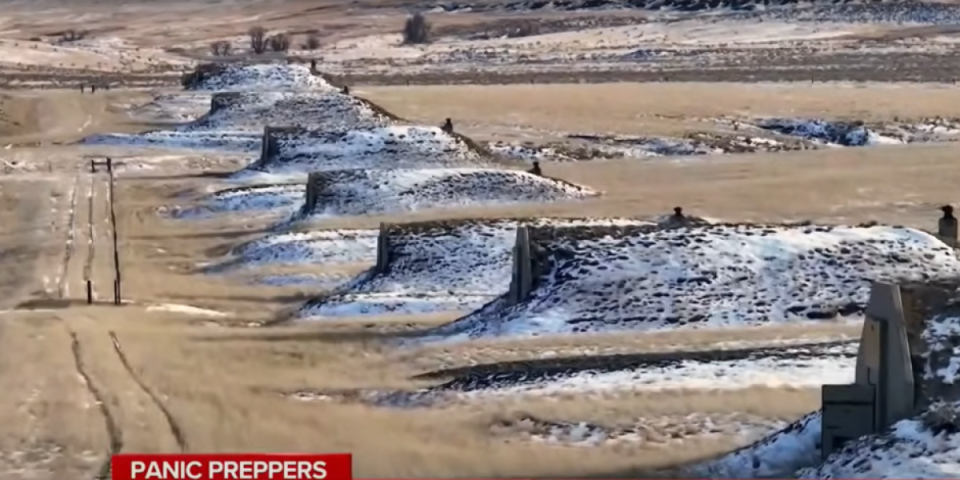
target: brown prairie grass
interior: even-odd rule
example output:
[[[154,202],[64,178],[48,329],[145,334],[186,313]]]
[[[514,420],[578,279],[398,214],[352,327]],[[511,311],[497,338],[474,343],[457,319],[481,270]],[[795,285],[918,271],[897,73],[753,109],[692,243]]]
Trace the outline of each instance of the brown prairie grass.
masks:
[[[585,449],[512,441],[490,434],[492,423],[525,414],[556,421],[589,421],[611,426],[649,416],[741,412],[768,418],[790,419],[817,408],[819,393],[814,390],[754,388],[728,391],[676,391],[551,398],[517,398],[455,404],[436,409],[394,410],[355,404],[294,401],[281,393],[299,389],[410,389],[424,384],[410,377],[435,368],[534,357],[546,351],[662,351],[677,348],[709,348],[721,342],[756,342],[855,334],[856,328],[840,326],[618,336],[441,346],[401,352],[381,345],[379,332],[363,333],[372,322],[415,328],[441,323],[452,317],[362,318],[265,328],[226,328],[268,319],[302,301],[304,290],[297,287],[264,288],[244,282],[252,272],[216,276],[196,274],[196,263],[221,259],[225,249],[264,234],[263,224],[161,220],[155,209],[172,201],[171,194],[205,185],[204,178],[154,180],[120,180],[118,189],[124,292],[132,304],[123,307],[99,306],[0,314],[0,387],[7,393],[0,401],[0,472],[14,471],[13,453],[57,444],[61,465],[32,465],[39,478],[74,478],[93,470],[108,448],[103,419],[71,356],[71,331],[80,342],[82,363],[125,436],[124,451],[179,450],[173,430],[138,380],[154,392],[184,433],[189,451],[348,451],[356,454],[357,475],[371,477],[618,476],[710,456],[735,448],[741,440],[731,437],[690,440],[682,448],[640,443],[626,449],[600,447]],[[873,219],[931,228],[935,223],[935,205],[953,200],[958,177],[954,144],[887,148],[843,149],[702,159],[543,165],[548,174],[603,190],[604,197],[586,202],[355,218],[327,223],[327,227],[375,227],[378,222],[469,216],[628,216],[661,214],[678,204],[694,214],[737,220],[810,219],[857,222]],[[551,95],[520,95],[522,89],[484,90],[485,101],[454,88],[435,96],[397,88],[377,99],[404,117],[443,118],[454,104],[481,126],[510,121],[539,128],[637,131],[631,119],[644,103],[623,107],[596,86],[568,87]],[[712,91],[706,86],[653,86],[623,102],[649,102],[646,123],[655,124],[655,113],[695,115],[735,114],[740,109],[812,112],[817,109],[843,116],[842,100],[875,99],[866,107],[874,117],[944,115],[951,93],[922,86],[887,96],[888,87],[838,90],[853,96],[822,90],[833,101],[798,94],[808,86],[781,87],[776,96],[759,87],[713,86],[713,103],[700,104],[688,99]],[[22,282],[0,283],[8,307],[34,296],[44,276],[54,276],[62,258],[66,228],[51,229],[44,242],[26,232],[49,217],[0,213],[4,226],[0,247],[32,246],[35,256],[0,256],[0,268],[25,274]],[[72,175],[51,176],[49,188],[0,188],[0,201],[14,209],[26,206],[65,221],[64,196]],[[222,320],[145,309],[160,303],[185,304],[228,312]],[[98,255],[94,265],[99,290],[106,297],[111,268],[109,255]],[[74,300],[83,289],[78,268],[68,278]],[[65,167],[80,168],[79,155],[57,159]],[[109,333],[115,333],[131,369],[124,366]],[[676,89],[673,100],[658,91]],[[612,91],[637,87],[613,84]],[[78,219],[87,214],[81,201]]]
[[[449,116],[461,132],[483,138],[526,140],[550,139],[561,133],[601,132],[610,134],[675,135],[701,130],[715,130],[716,126],[707,120],[719,117],[785,116],[861,120],[915,119],[935,116],[952,117],[956,114],[949,106],[960,100],[960,92],[945,85],[887,84],[866,85],[821,83],[756,84],[664,83],[613,83],[588,85],[537,85],[374,87],[357,87],[356,93],[405,118],[436,125]]]

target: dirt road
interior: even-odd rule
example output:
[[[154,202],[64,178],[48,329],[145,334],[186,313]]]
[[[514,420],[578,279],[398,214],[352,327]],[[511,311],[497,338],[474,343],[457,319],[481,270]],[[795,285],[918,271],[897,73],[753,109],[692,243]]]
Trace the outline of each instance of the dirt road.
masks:
[[[33,479],[92,478],[105,472],[107,458],[129,444],[139,451],[179,451],[185,448],[176,426],[172,426],[156,394],[141,382],[125,357],[121,337],[97,319],[112,301],[113,264],[111,224],[109,220],[109,177],[105,171],[90,173],[88,160],[79,152],[54,155],[37,148],[32,159],[51,158],[50,172],[10,174],[0,178],[0,221],[3,227],[0,237],[0,333],[0,387],[5,393],[0,400],[0,477],[7,479]],[[47,98],[35,97],[29,115],[35,127],[2,140],[39,138],[65,140],[87,133],[107,117],[105,99],[87,100],[60,93]],[[94,305],[86,306],[86,280],[92,280]],[[136,315],[141,308],[131,307],[130,315]]]

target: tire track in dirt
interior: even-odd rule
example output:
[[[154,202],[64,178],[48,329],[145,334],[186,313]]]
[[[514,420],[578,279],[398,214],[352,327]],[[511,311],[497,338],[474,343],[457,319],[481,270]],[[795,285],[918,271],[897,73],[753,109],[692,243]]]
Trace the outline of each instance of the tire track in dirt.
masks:
[[[77,373],[82,379],[88,391],[94,399],[103,417],[110,444],[107,457],[93,480],[110,478],[111,457],[121,452],[123,447],[123,434],[116,421],[106,404],[104,395],[92,380],[85,367],[82,356],[82,348],[76,333],[67,326],[68,332],[71,338],[71,347],[74,359],[74,363]]]
[[[115,352],[127,372],[134,381],[151,400],[163,415],[174,438],[181,452],[188,452],[188,446],[183,431],[174,417],[157,394],[143,382],[141,378],[133,369],[129,363],[121,344],[115,332],[111,331],[109,333],[113,346]]]
[[[68,293],[68,283],[69,265],[75,249],[75,237],[77,205],[81,175],[79,172],[74,180],[71,195],[70,205],[68,215],[68,224],[66,246],[57,285],[57,289],[58,299],[64,299]]]
[[[88,220],[87,245],[88,249],[87,256],[84,266],[83,279],[85,283],[92,280],[92,273],[95,254],[95,210],[94,205],[96,181],[96,177],[91,174],[90,184],[87,196],[88,209],[87,222]]]

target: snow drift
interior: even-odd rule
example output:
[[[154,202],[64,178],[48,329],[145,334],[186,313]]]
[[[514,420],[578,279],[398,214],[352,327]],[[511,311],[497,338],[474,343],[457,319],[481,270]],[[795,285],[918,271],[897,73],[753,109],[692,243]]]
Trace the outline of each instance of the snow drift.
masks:
[[[435,208],[532,202],[551,202],[580,199],[598,195],[598,193],[581,186],[516,170],[503,170],[458,168],[454,169],[357,169],[322,172],[310,175],[305,201],[299,213],[300,217],[312,215],[354,215]]]
[[[960,274],[960,262],[953,250],[932,235],[908,228],[879,226],[850,227],[838,226],[716,224],[663,228],[658,226],[529,228],[531,282],[525,298],[500,297],[468,316],[435,330],[427,340],[462,339],[483,337],[757,325],[773,322],[827,319],[860,315],[868,299],[871,280],[940,278]]]
[[[386,225],[381,228],[378,250],[377,266],[332,294],[307,302],[300,311],[300,317],[334,317],[391,313],[417,313],[464,310],[475,308],[503,293],[509,287],[511,272],[511,252],[517,225],[590,225],[601,224],[634,225],[646,222],[631,220],[527,219],[504,220],[471,220],[424,222],[396,225]]]

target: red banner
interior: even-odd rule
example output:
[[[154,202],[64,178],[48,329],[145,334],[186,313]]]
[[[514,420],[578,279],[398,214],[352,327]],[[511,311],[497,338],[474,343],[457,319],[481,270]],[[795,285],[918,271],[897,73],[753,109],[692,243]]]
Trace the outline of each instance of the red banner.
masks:
[[[111,480],[352,480],[352,459],[350,454],[122,454],[111,457]]]

